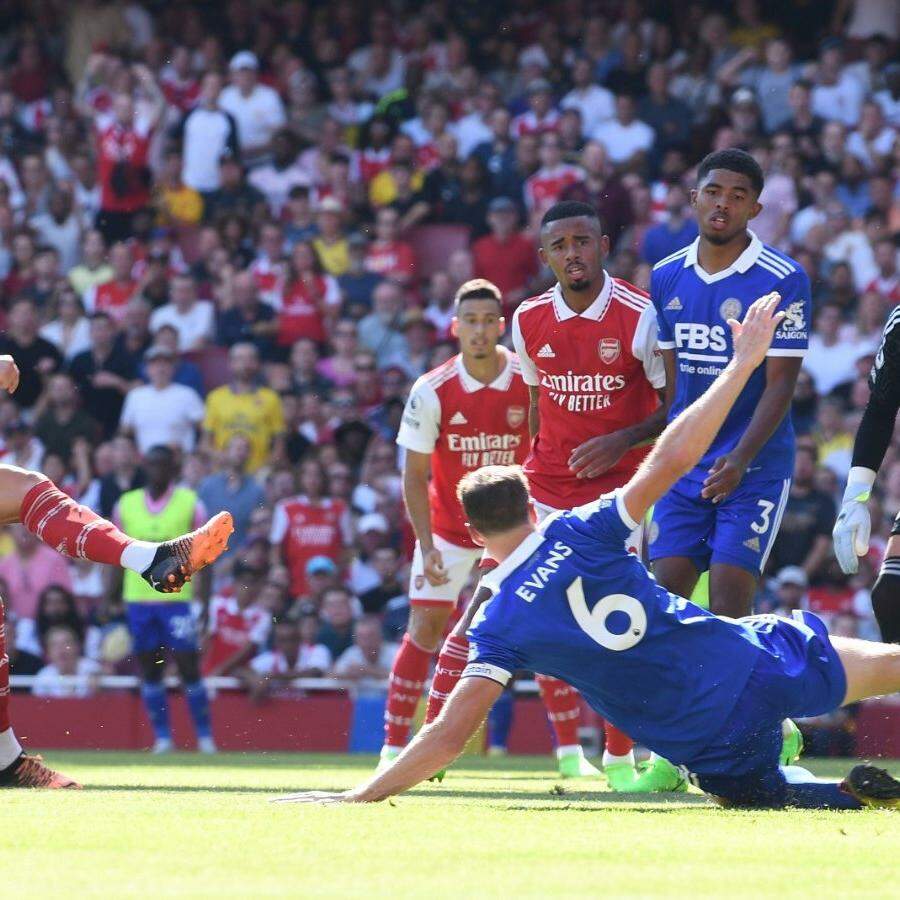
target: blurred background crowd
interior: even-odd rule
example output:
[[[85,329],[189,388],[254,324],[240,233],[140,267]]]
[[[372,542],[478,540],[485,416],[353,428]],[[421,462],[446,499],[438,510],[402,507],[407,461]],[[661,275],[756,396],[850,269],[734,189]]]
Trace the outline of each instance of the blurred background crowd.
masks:
[[[883,323],[900,298],[900,7],[892,0],[820,0],[653,3],[630,0],[395,2],[232,0],[220,3],[120,0],[6,0],[0,56],[0,352],[14,355],[23,373],[20,389],[0,405],[2,461],[43,471],[71,494],[109,517],[123,491],[145,484],[145,454],[159,444],[177,449],[175,481],[196,491],[207,514],[228,508],[237,522],[231,549],[201,594],[205,674],[239,674],[257,696],[295,675],[333,675],[360,683],[385,677],[407,615],[407,568],[414,540],[402,510],[396,430],[413,379],[455,353],[449,333],[454,290],[470,276],[489,277],[502,291],[507,313],[551,282],[537,260],[535,222],[559,198],[596,204],[612,243],[608,271],[646,289],[652,265],[697,235],[688,200],[696,164],[709,150],[737,146],[751,151],[767,174],[756,234],[801,261],[813,284],[814,334],[792,409],[799,440],[794,484],[757,607],[762,610],[816,609],[840,633],[875,637],[868,594],[900,495],[900,443],[891,448],[876,490],[872,551],[855,578],[842,575],[831,553],[830,534]],[[35,692],[60,692],[56,674],[131,672],[121,594],[95,567],[62,558],[17,527],[0,541],[0,587],[15,627],[13,673],[39,675]]]

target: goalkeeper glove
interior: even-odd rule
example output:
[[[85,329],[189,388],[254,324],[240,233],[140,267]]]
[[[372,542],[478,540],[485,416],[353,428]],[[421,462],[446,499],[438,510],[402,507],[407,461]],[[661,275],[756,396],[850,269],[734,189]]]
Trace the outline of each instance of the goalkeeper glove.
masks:
[[[871,522],[867,504],[876,475],[872,470],[862,467],[853,467],[850,472],[846,489],[843,496],[842,505],[833,530],[834,551],[842,571],[847,574],[856,574],[859,565],[858,558],[868,552],[871,527]]]

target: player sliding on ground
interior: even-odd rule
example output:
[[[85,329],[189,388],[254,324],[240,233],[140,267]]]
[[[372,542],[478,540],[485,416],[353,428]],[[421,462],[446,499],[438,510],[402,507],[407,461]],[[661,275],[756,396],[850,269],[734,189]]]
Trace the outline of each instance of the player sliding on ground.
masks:
[[[162,544],[135,540],[88,508],[77,503],[41,474],[6,465],[0,465],[0,525],[20,523],[44,542],[63,555],[122,567],[137,573],[155,590],[161,593],[177,593],[194,575],[221,555],[233,530],[232,516],[221,512],[197,530]],[[11,728],[9,709],[9,673],[3,605],[0,600],[0,787],[78,788],[73,780],[44,766],[40,757],[25,755]],[[0,356],[0,389],[13,393],[19,382],[19,370],[10,356]]]
[[[779,767],[783,718],[821,715],[843,704],[900,690],[900,646],[829,636],[821,620],[806,612],[795,620],[770,615],[723,619],[660,587],[637,557],[625,551],[624,539],[651,506],[703,456],[749,378],[762,363],[783,313],[776,312],[780,297],[775,292],[753,303],[742,324],[731,319],[734,356],[707,391],[666,428],[653,451],[625,486],[592,503],[548,518],[539,531],[525,477],[518,467],[489,467],[463,477],[458,490],[472,535],[500,565],[485,579],[494,594],[478,611],[470,629],[470,661],[438,720],[426,727],[387,770],[350,791],[339,793],[308,792],[280,799],[307,802],[371,802],[404,791],[451,762],[460,753],[516,668],[549,673],[575,686],[593,708],[660,755],[684,767],[698,786],[722,803],[735,806],[858,809],[865,805],[900,806],[900,783],[878,768],[857,765],[843,782],[821,782],[799,767]]]

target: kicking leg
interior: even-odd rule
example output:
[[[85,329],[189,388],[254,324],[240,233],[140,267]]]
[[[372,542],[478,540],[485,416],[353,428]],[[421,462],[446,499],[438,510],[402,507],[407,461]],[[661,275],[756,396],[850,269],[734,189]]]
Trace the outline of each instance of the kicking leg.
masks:
[[[45,543],[64,555],[127,568],[139,573],[157,590],[164,592],[178,591],[193,574],[213,562],[224,551],[233,528],[230,513],[220,513],[198,530],[171,541],[159,544],[133,540],[115,526],[61,491],[43,475],[12,466],[0,465],[0,523],[7,524],[18,521]]]

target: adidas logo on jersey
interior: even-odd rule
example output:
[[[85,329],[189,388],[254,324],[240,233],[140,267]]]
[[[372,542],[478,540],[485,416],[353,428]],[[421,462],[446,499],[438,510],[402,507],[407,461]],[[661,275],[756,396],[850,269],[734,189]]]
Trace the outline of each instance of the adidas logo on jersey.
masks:
[[[683,308],[682,304],[679,298],[676,296],[669,301],[665,308],[667,310],[682,310]]]
[[[744,541],[743,544],[746,547],[756,552],[760,552],[760,543],[758,537],[753,537],[749,539]]]
[[[468,424],[466,417],[460,412],[458,411],[450,418],[449,423],[451,425],[463,425]]]
[[[539,358],[555,358],[556,355],[551,346],[547,343],[538,351],[537,356]]]

